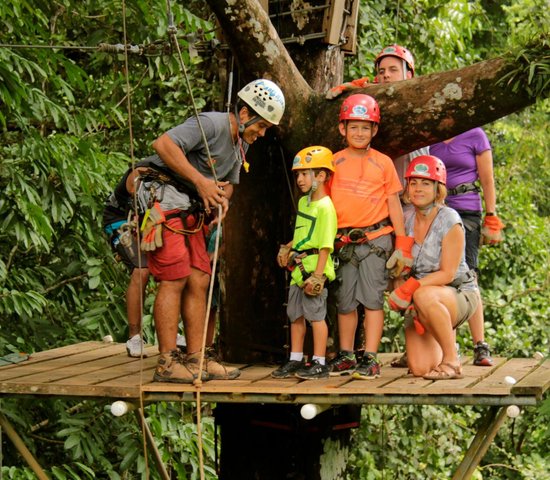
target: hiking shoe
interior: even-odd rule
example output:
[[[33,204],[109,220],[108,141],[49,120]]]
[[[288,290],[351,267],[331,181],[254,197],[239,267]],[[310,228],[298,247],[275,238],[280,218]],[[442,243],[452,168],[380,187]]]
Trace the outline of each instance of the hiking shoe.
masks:
[[[295,372],[295,376],[301,379],[309,380],[310,379],[314,379],[329,378],[329,368],[327,365],[323,365],[317,360],[313,360],[307,363],[302,367]]]
[[[484,341],[478,341],[474,346],[474,355],[473,364],[477,366],[493,366],[493,360],[491,356],[490,346]]]
[[[140,358],[143,351],[143,357],[147,357],[147,355],[144,351],[145,343],[139,334],[137,334],[132,337],[126,342],[126,350],[129,357],[136,358]]]
[[[153,378],[153,381],[161,382],[182,383],[191,384],[198,378],[199,368],[198,361],[184,357],[178,349],[165,353],[161,353],[159,357]],[[208,374],[202,371],[201,380],[208,380]]]
[[[279,379],[293,377],[295,373],[306,365],[304,360],[297,361],[293,360],[289,360],[288,362],[282,365],[271,373],[271,377]]]
[[[340,351],[336,357],[328,363],[330,377],[331,376],[336,376],[349,375],[354,372],[357,365],[355,354],[352,352],[348,352]]]
[[[207,346],[203,364],[203,374],[205,374],[209,380],[230,380],[235,379],[240,376],[241,371],[237,368],[224,365],[220,362],[216,353],[213,348]],[[200,360],[200,351],[191,355],[187,355],[187,359],[189,359],[197,362],[197,367]]]
[[[357,379],[374,379],[380,377],[380,365],[375,356],[370,353],[366,353],[363,357],[354,372],[352,376]]]

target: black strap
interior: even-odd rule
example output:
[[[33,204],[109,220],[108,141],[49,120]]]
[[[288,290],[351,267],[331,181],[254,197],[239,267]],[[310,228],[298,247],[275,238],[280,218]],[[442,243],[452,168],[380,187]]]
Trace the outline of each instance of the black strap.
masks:
[[[470,183],[465,183],[457,185],[456,187],[452,189],[448,189],[448,190],[447,194],[451,196],[460,195],[471,192],[475,192],[479,193],[480,191],[479,187],[473,182],[468,182]]]

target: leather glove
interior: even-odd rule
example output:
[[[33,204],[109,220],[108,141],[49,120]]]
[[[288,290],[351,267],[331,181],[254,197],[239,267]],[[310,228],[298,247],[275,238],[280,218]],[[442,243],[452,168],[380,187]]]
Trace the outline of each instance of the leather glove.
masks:
[[[344,92],[359,88],[364,88],[368,86],[369,82],[368,77],[361,77],[363,78],[356,79],[350,82],[347,82],[332,88],[328,90],[325,96],[326,99],[331,100],[336,98]]]
[[[391,309],[395,311],[406,310],[412,302],[412,297],[415,291],[421,286],[419,281],[414,278],[415,277],[411,277],[399,287],[393,291],[391,293],[389,297],[389,305]]]
[[[386,264],[386,268],[390,271],[390,278],[396,278],[403,277],[410,273],[411,268],[413,264],[412,249],[414,242],[414,237],[402,236],[396,236],[395,249]]]
[[[284,245],[280,245],[279,251],[277,257],[277,262],[279,266],[283,268],[287,267],[289,258],[290,250],[291,252],[291,247],[283,244]]]
[[[317,296],[321,294],[323,290],[326,279],[326,277],[324,274],[320,275],[313,273],[304,282],[302,286],[306,295],[311,296]]]
[[[502,230],[505,226],[501,221],[496,215],[486,215],[484,219],[481,231],[481,241],[482,245],[493,245],[502,242],[504,238]]]
[[[141,246],[141,250],[146,252],[149,251],[153,251],[163,246],[162,233],[162,225],[166,220],[163,212],[158,202],[155,202],[151,208],[146,211],[141,227],[142,233]]]
[[[406,310],[404,316],[406,325],[412,323],[414,326],[415,330],[418,335],[423,335],[425,332],[425,328],[419,319],[416,311],[414,305],[410,305]]]

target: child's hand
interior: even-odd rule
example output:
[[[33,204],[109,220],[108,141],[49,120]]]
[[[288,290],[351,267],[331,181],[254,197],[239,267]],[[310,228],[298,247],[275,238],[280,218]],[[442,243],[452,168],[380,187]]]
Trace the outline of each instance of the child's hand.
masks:
[[[321,294],[323,290],[326,279],[326,275],[318,275],[314,273],[304,281],[302,287],[306,295],[311,296],[317,296]]]
[[[277,262],[279,266],[283,268],[287,267],[288,263],[289,256],[291,249],[292,248],[288,245],[280,245],[279,251],[277,257]]]

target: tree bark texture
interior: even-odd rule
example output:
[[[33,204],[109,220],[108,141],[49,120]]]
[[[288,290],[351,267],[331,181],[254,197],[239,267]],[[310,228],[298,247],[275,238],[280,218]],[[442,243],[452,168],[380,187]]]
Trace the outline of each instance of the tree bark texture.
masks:
[[[383,85],[373,85],[353,93],[365,92],[376,98],[381,107],[382,119],[379,134],[372,145],[392,157],[451,137],[476,126],[481,126],[531,105],[536,100],[523,92],[514,93],[505,85],[498,84],[501,77],[516,65],[503,58],[496,58],[456,70],[422,76],[406,81]],[[241,68],[241,74],[246,81],[265,76],[280,84],[286,99],[286,111],[279,129],[279,137],[285,150],[292,154],[307,145],[319,143],[336,150],[342,146],[337,130],[339,106],[343,98],[330,101],[324,98],[325,89],[340,82],[339,65],[326,63],[319,68],[301,62],[309,48],[298,54],[295,62],[281,41],[268,16],[257,0],[206,0],[218,18]],[[324,71],[336,71],[323,82],[316,81]],[[340,59],[336,56],[329,61],[337,63]]]

